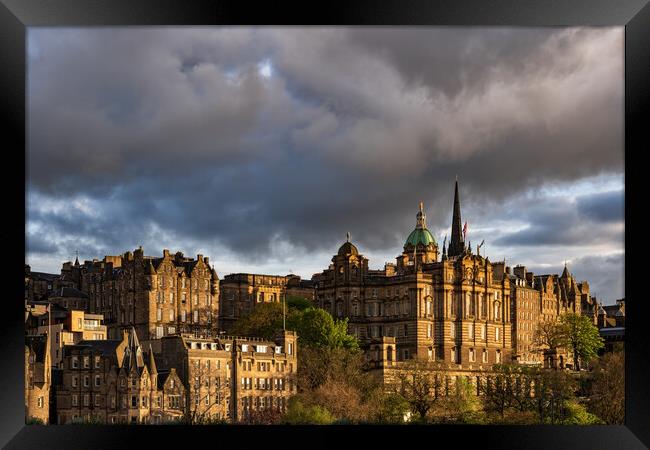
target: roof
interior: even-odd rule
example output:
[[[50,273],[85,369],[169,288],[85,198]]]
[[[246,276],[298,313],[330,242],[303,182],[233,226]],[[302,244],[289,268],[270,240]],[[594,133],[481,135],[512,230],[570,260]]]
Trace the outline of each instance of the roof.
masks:
[[[53,274],[38,272],[32,272],[34,271],[30,272],[30,278],[35,279],[41,279],[49,281],[54,281],[56,280],[61,276],[57,274]]]
[[[347,241],[339,248],[338,253],[339,256],[355,255],[359,254],[358,250],[355,245],[354,245],[348,241]]]
[[[435,240],[432,235],[427,228],[416,228],[411,232],[406,241],[405,246],[411,245],[416,246],[420,244],[427,246],[431,244],[437,245]]]

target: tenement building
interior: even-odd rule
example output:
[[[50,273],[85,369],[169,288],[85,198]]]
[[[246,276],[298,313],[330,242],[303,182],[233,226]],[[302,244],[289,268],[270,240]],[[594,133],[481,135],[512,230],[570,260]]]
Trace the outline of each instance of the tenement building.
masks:
[[[74,265],[69,262],[64,264],[61,273],[61,283],[79,290],[88,295],[88,312],[103,315],[111,338],[119,338],[122,329],[133,326],[144,340],[155,339],[182,331],[216,331],[219,309],[219,279],[215,270],[209,263],[209,258],[199,255],[195,259],[185,257],[180,251],[173,255],[165,248],[162,257],[145,256],[141,248],[116,256],[106,256],[101,260],[85,261],[82,266],[77,259]]]
[[[537,275],[526,270],[525,266],[516,266],[513,271],[502,262],[498,266],[498,276],[507,278],[511,285],[511,319],[512,323],[513,359],[521,363],[563,368],[573,363],[571,354],[563,349],[556,349],[552,351],[541,348],[536,339],[536,333],[544,324],[556,322],[561,316],[568,313],[584,314],[592,318],[594,302],[589,293],[589,284],[585,281],[578,282],[570,273],[566,265],[561,275]]]
[[[297,337],[294,331],[284,331],[273,342],[254,338],[220,337],[203,338],[192,335],[167,336],[161,339],[160,368],[177,368],[180,377],[186,389],[187,414],[193,423],[202,423],[209,420],[220,419],[235,422],[245,420],[254,412],[269,410],[284,412],[289,398],[297,392],[296,380],[297,366]]]
[[[61,370],[60,383],[56,385],[56,411],[58,424],[81,422],[90,422],[107,424],[124,423],[160,423],[184,417],[185,399],[185,388],[174,368],[164,371],[158,371],[152,350],[145,352],[139,342],[135,329],[131,328],[129,332],[125,330],[121,340],[82,341],[64,348],[64,360]]]
[[[301,280],[297,275],[289,275],[285,276],[241,273],[225,275],[221,283],[220,329],[229,331],[236,320],[252,311],[255,305],[267,302],[274,302],[279,303],[284,302],[287,297],[301,297],[314,300],[314,289],[312,280]]]
[[[349,318],[349,330],[356,335],[366,347],[383,338],[394,338],[394,346],[385,344],[384,353],[389,361],[401,361],[416,357],[445,363],[454,369],[476,369],[511,360],[512,342],[510,315],[510,282],[504,277],[495,277],[493,264],[486,258],[472,251],[471,246],[465,244],[461,226],[460,199],[456,181],[452,226],[452,233],[448,250],[445,241],[440,258],[438,244],[428,229],[422,203],[416,217],[416,226],[407,238],[401,255],[396,258],[396,264],[386,264],[383,270],[369,270],[368,261],[349,240],[340,247],[328,269],[314,276],[317,304],[337,318]]]
[[[80,310],[68,310],[55,304],[50,304],[49,309],[41,310],[32,309],[28,311],[25,324],[25,331],[28,336],[48,335],[50,339],[51,366],[55,368],[61,367],[63,359],[63,348],[67,345],[72,345],[84,340],[105,340],[107,336],[106,326],[102,324],[103,319],[102,315],[90,314]]]

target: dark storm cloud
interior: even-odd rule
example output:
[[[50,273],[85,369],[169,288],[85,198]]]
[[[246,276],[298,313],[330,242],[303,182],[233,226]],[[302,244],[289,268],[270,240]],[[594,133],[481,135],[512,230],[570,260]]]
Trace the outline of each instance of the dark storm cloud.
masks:
[[[250,261],[270,255],[273,239],[284,239],[306,253],[336,249],[347,231],[367,250],[398,249],[414,224],[418,201],[425,201],[430,227],[441,232],[450,224],[454,174],[460,176],[464,205],[489,205],[497,216],[505,213],[508,199],[550,181],[569,181],[599,173],[622,173],[622,30],[605,29],[518,30],[514,29],[346,29],[155,28],[127,29],[30,30],[28,177],[35,204],[29,207],[28,222],[39,222],[51,237],[75,234],[117,252],[152,240],[152,230],[223,245]],[[567,217],[575,217],[576,209],[561,205],[569,216],[554,213],[550,205],[531,214],[528,235],[510,236],[508,243],[545,243],[566,235],[588,243]],[[80,195],[88,197],[96,210],[93,216],[67,216],[60,211],[41,212],[47,201],[73,199]],[[578,203],[579,214],[596,221],[605,216],[615,220],[615,198]],[[596,230],[601,239],[613,239],[607,227]],[[267,61],[272,76],[262,76],[258,67]],[[527,217],[526,211],[508,212]]]
[[[523,199],[518,202],[519,219],[530,224],[525,229],[499,237],[494,243],[498,245],[521,246],[585,246],[619,242],[622,245],[623,207],[623,199],[624,195],[621,190],[588,195],[578,196],[575,202],[563,197],[558,197]]]

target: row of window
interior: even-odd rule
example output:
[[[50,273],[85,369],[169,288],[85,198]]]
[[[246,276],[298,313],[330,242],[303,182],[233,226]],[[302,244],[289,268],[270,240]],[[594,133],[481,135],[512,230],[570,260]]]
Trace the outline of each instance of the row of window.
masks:
[[[265,378],[241,377],[241,390],[250,390],[254,388],[260,390],[272,390],[283,391],[285,388],[285,380],[282,378]]]
[[[80,368],[80,361],[78,356],[71,356],[71,363],[70,368]],[[90,368],[90,364],[91,358],[90,356],[82,356],[83,368]],[[94,368],[100,368],[101,362],[101,356],[94,356]]]

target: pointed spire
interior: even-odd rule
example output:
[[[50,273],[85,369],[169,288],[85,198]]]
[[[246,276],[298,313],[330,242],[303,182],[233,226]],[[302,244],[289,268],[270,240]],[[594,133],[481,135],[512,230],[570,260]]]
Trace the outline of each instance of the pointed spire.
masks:
[[[157,369],[155,361],[154,355],[151,344],[149,344],[149,370],[151,375],[157,374]]]
[[[75,264],[74,264],[77,268],[80,264],[78,258],[78,250],[76,250],[76,255]]]
[[[346,242],[350,242],[350,233],[349,230],[346,234]]]
[[[460,206],[460,201],[458,183],[457,177],[456,176],[453,210],[451,233],[451,238],[448,250],[448,256],[457,256],[464,252],[464,239],[462,233],[462,226]]]
[[[563,278],[568,278],[569,276],[568,268],[567,267],[567,263],[565,259],[564,269],[561,276]]]

